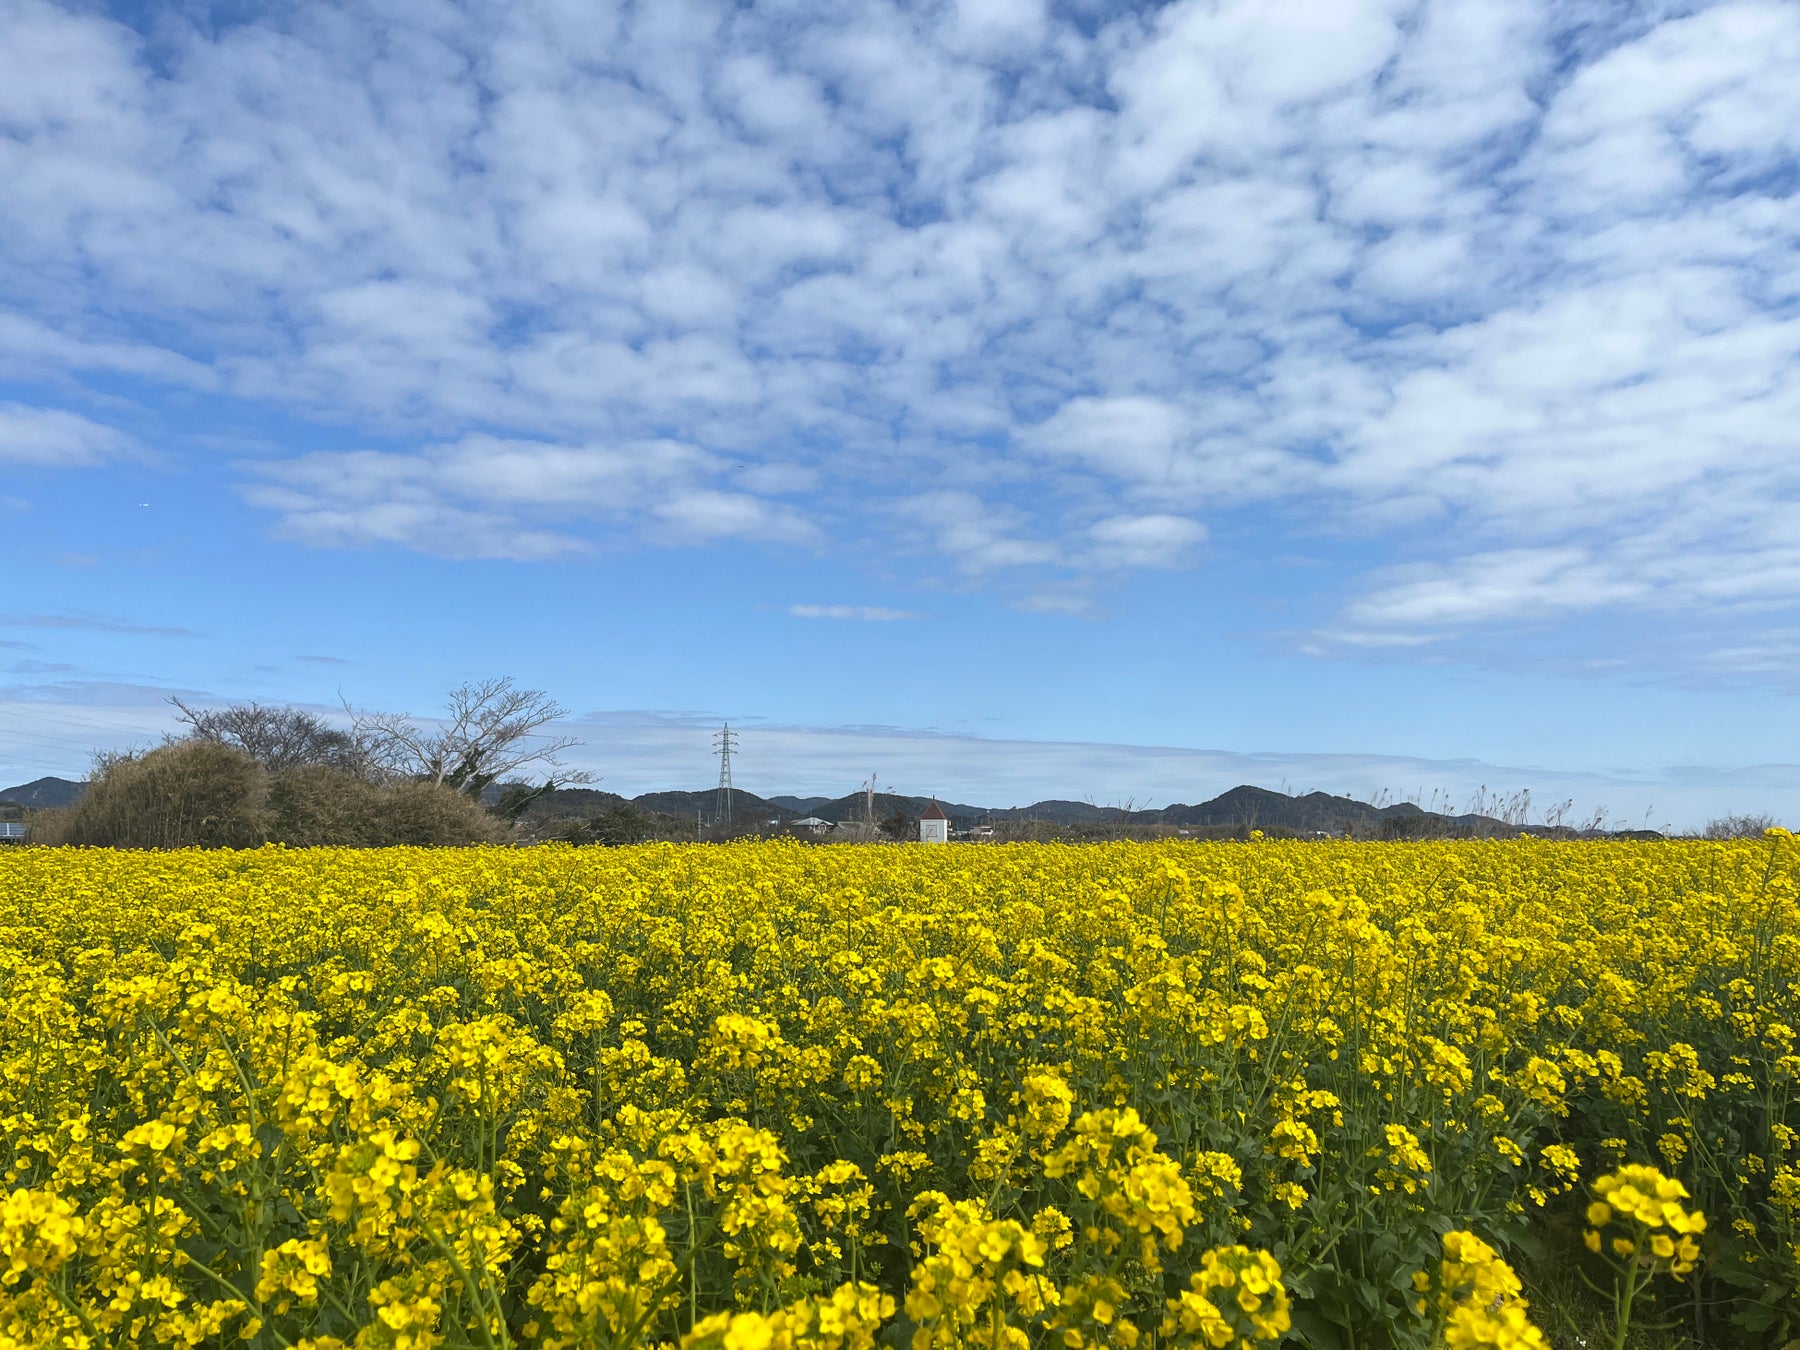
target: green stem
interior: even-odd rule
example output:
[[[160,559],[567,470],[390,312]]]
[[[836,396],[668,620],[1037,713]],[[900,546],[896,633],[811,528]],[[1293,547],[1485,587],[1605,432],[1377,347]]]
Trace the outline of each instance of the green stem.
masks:
[[[1617,1300],[1617,1321],[1613,1343],[1613,1350],[1625,1350],[1631,1317],[1632,1305],[1640,1286],[1634,1266],[1626,1272],[1622,1293]]]
[[[75,1315],[86,1332],[98,1342],[104,1339],[84,1309],[70,1298],[52,1282],[45,1280],[45,1286],[67,1310]]]
[[[231,1294],[240,1299],[244,1297],[244,1291],[220,1274],[205,1264],[189,1256],[184,1264],[193,1268],[212,1279]],[[262,1322],[265,1330],[284,1346],[291,1348],[293,1344],[272,1327],[268,1326],[267,1321],[262,1315],[258,1304],[258,1320]]]
[[[422,1228],[428,1238],[446,1258],[475,1306],[478,1331],[489,1350],[500,1350],[488,1328],[488,1309],[480,1286],[456,1255],[453,1245],[428,1222]],[[510,1347],[510,1338],[496,1298],[495,1305],[496,1321],[500,1328],[503,1345]]]

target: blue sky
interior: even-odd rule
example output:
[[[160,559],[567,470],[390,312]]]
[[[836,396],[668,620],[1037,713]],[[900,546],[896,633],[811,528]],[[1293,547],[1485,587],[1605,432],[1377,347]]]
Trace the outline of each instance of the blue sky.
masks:
[[[167,695],[429,710],[453,683],[506,672],[559,697],[602,785],[626,792],[707,781],[706,729],[726,716],[745,728],[741,786],[840,793],[865,777],[967,801],[1203,799],[1239,781],[1401,796],[1493,788],[1684,825],[1730,809],[1796,814],[1800,676],[1800,7],[1791,4],[1383,3],[965,4],[82,6],[0,1],[0,781],[80,771],[95,744],[147,743],[169,727]]]

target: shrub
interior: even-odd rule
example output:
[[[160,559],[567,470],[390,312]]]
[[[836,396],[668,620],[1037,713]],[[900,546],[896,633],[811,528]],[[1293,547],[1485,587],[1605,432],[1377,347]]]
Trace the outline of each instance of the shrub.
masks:
[[[253,847],[265,841],[268,823],[268,778],[253,758],[239,750],[214,742],[191,741],[169,744],[143,753],[115,756],[102,761],[87,793],[74,809],[63,837],[71,844],[122,848]]]
[[[271,837],[293,847],[366,845],[375,792],[374,786],[328,767],[310,766],[281,773],[274,780],[270,792]]]
[[[368,843],[372,846],[454,846],[498,841],[503,833],[502,825],[477,802],[451,788],[427,782],[402,782],[381,785],[375,788]]]
[[[644,842],[658,836],[657,821],[649,814],[630,802],[616,801],[596,814],[580,818],[541,819],[529,822],[532,831],[531,837],[540,842],[560,842],[578,845],[622,846]],[[691,825],[687,831],[691,838]]]
[[[497,822],[477,803],[448,788],[417,782],[370,783],[327,767],[309,766],[277,776],[269,796],[272,810],[271,837],[292,846],[380,847],[402,845],[449,846],[493,841],[498,834]]]
[[[611,845],[625,845],[639,843],[651,838],[654,832],[653,822],[643,810],[628,802],[613,805],[590,821],[595,843]]]

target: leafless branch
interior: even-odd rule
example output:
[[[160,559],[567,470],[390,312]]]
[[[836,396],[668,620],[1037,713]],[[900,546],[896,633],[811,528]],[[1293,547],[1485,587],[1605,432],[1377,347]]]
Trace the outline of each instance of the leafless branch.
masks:
[[[347,772],[362,772],[363,764],[353,737],[311,713],[287,706],[266,706],[253,702],[212,709],[194,708],[175,696],[169,700],[179,711],[179,720],[189,727],[188,739],[227,745],[250,755],[269,772],[276,773],[320,764]]]
[[[583,742],[574,737],[546,735],[541,729],[568,712],[542,691],[518,688],[511,677],[497,677],[461,686],[449,693],[443,717],[423,726],[409,715],[365,712],[344,704],[352,723],[352,737],[385,773],[423,780],[473,793],[528,770],[546,771],[546,776],[565,784],[590,781],[591,774],[566,770],[559,756]]]

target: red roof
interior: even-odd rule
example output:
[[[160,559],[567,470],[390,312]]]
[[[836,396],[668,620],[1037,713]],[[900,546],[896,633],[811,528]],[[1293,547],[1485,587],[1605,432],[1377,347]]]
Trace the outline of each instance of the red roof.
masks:
[[[921,812],[920,820],[947,820],[948,818],[934,797],[928,806]]]

